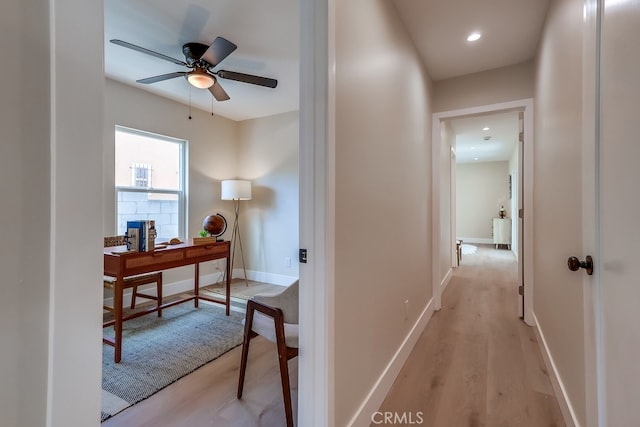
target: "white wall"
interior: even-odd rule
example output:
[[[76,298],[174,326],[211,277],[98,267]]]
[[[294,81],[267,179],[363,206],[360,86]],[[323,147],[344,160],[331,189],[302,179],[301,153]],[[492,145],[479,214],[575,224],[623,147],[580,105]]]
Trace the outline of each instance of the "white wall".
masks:
[[[530,98],[534,95],[534,66],[533,61],[453,78],[436,81],[433,86],[433,112],[441,112]]]
[[[113,133],[115,124],[187,140],[188,144],[188,237],[195,237],[202,228],[202,220],[208,215],[219,211],[229,222],[224,238],[230,240],[233,223],[233,202],[220,200],[220,180],[240,178],[253,180],[253,200],[241,203],[241,229],[248,277],[286,285],[298,276],[297,252],[298,244],[298,113],[294,112],[241,122],[237,122],[193,108],[189,121],[187,106],[107,78],[103,163],[105,216],[104,221],[104,235],[115,234],[114,147]],[[165,271],[164,283],[169,284],[193,278],[192,266]],[[216,273],[215,266],[224,267],[223,259],[201,264],[201,275]],[[242,264],[236,256],[235,271],[241,275]],[[284,266],[285,257],[291,258],[291,269]]]
[[[268,117],[239,122],[239,176],[252,181],[252,200],[242,203],[241,210],[244,214],[242,220],[243,244],[249,277],[254,274],[266,281],[285,284],[291,283],[299,274],[298,254],[299,242],[299,112],[291,112]]]
[[[376,382],[383,377],[398,350],[432,297],[430,172],[431,168],[430,82],[392,3],[385,0],[353,0],[335,3],[335,47],[336,51],[335,92],[335,158],[329,159],[328,171],[335,171],[335,280],[335,348],[328,349],[334,353],[335,371],[335,419],[332,425],[345,426],[355,419],[362,425],[369,425],[371,413],[378,407],[360,412],[361,405],[370,403],[369,392],[377,397]],[[405,300],[409,300],[408,315],[405,319]]]
[[[499,162],[460,163],[456,164],[456,188],[457,196],[456,201],[457,237],[462,238],[465,242],[492,243],[492,219],[499,217],[499,209],[503,205],[507,213],[507,217],[511,217],[508,194],[508,180],[509,170],[507,161],[497,161]]]
[[[223,237],[230,240],[233,220],[233,202],[220,200],[220,180],[234,178],[238,175],[238,123],[231,120],[196,109],[191,111],[192,119],[188,120],[188,106],[112,80],[106,79],[106,99],[103,160],[104,222],[103,229],[104,235],[113,235],[116,231],[115,221],[114,158],[114,132],[115,124],[187,140],[188,144],[188,207],[187,237],[197,236],[202,227],[202,221],[208,215],[219,212],[227,219],[229,226]],[[164,274],[164,282],[168,284],[193,278],[193,266],[168,270]],[[215,272],[214,263],[218,263],[220,268],[224,268],[224,260],[201,263],[201,275]]]
[[[3,2],[0,18],[0,53],[12,58],[11,77],[0,79],[0,186],[3,204],[0,232],[6,243],[0,251],[0,270],[2,274],[2,296],[0,300],[0,331],[2,338],[2,362],[0,366],[0,423],[3,427],[28,426],[98,426],[100,405],[101,289],[85,285],[94,280],[98,283],[101,275],[100,228],[94,225],[102,222],[100,140],[96,133],[102,126],[103,87],[102,70],[102,3],[90,0],[61,2],[10,0]],[[32,66],[35,57],[39,66]],[[79,58],[76,49],[84,53]]]
[[[582,46],[582,28],[583,2],[579,0],[559,0],[552,2],[547,17],[536,63],[535,126],[536,137],[534,170],[535,178],[534,204],[536,208],[535,216],[534,267],[535,284],[534,309],[540,331],[544,336],[568,397],[580,423],[585,424],[585,409],[583,301],[582,275],[568,271],[566,261],[569,256],[582,253],[582,220],[576,213],[581,212],[581,184]]]
[[[50,192],[46,184],[50,171],[49,128],[49,81],[38,77],[28,66],[33,55],[38,56],[42,70],[48,70],[48,13],[43,1],[42,10],[29,11],[26,3],[20,0],[10,0],[3,3],[0,19],[0,54],[12,58],[14,69],[23,71],[0,79],[0,191],[3,203],[0,224],[0,232],[6,244],[0,246],[0,269],[2,276],[0,295],[0,335],[2,339],[0,374],[0,425],[10,427],[25,425],[44,425],[47,407],[48,313],[49,273],[48,269],[51,211],[49,204]],[[29,214],[32,221],[37,211],[37,224],[30,224],[24,214]],[[37,238],[35,248],[28,244],[28,237]],[[22,30],[30,32],[30,40],[22,36]],[[38,104],[32,96],[39,91]],[[39,197],[28,198],[29,193]],[[27,213],[27,207],[36,211]]]

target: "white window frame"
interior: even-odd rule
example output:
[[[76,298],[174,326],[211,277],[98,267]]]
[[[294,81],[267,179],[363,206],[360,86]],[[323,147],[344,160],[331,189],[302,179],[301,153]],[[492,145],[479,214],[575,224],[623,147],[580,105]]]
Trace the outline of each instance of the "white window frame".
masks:
[[[151,174],[149,176],[149,183],[150,187],[129,187],[115,186],[115,208],[114,212],[116,228],[117,229],[119,221],[118,214],[118,197],[121,192],[132,193],[144,193],[178,195],[178,213],[179,217],[178,228],[178,236],[173,236],[184,240],[188,234],[187,201],[187,194],[188,184],[187,180],[188,162],[188,141],[186,140],[132,128],[116,125],[114,135],[115,139],[115,132],[121,132],[140,135],[160,140],[178,144],[180,147],[180,157],[179,162],[180,166],[179,181],[179,190],[162,189],[158,189],[151,187]],[[149,170],[151,172],[151,166]]]

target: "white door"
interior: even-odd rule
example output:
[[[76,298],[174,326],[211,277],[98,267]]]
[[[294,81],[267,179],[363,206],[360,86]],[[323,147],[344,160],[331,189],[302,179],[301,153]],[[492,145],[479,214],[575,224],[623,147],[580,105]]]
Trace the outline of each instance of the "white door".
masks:
[[[597,371],[596,384],[599,422],[590,421],[590,425],[613,427],[640,425],[640,277],[635,259],[640,241],[640,139],[638,130],[640,122],[640,0],[606,0],[598,3],[605,6],[601,16],[600,85],[600,118],[596,127],[595,181],[585,182],[586,189],[596,183],[595,194],[595,253],[589,254],[594,256],[595,268],[593,280],[585,279],[585,286],[594,287],[594,334],[597,352]],[[591,232],[585,230],[586,240]]]

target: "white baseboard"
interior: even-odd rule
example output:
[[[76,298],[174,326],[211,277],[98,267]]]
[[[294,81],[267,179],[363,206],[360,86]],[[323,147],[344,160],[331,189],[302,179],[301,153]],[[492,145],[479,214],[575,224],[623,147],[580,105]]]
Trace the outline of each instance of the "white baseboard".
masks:
[[[443,293],[450,281],[452,277],[453,272],[453,268],[449,268],[449,269],[440,283],[440,296]]]
[[[281,286],[289,286],[299,278],[296,277],[274,274],[273,273],[259,272],[247,270],[248,279]],[[192,291],[194,286],[194,280],[192,278],[170,283],[163,284],[163,297],[166,297],[186,292]],[[219,272],[204,275],[199,277],[201,286],[205,286],[222,281],[223,275]],[[156,284],[151,284],[139,288],[152,295],[156,295]],[[123,306],[126,307],[130,304],[131,296],[130,290],[125,290],[123,297]],[[234,269],[232,273],[232,278],[244,278],[244,273],[243,269]],[[113,304],[113,297],[104,299],[104,304],[110,306]]]
[[[299,278],[295,276],[280,275],[279,274],[264,272],[247,270],[247,275],[249,280],[253,280],[276,285],[284,286],[288,286],[294,283]],[[231,277],[238,278],[238,277],[243,278],[244,276],[244,271],[241,269],[234,269]]]
[[[494,244],[493,239],[491,238],[483,238],[465,237],[461,237],[457,240],[462,240],[463,244],[467,243],[468,244]]]
[[[427,324],[433,314],[433,299],[431,299],[406,337],[374,385],[348,425],[353,427],[366,426],[370,426],[372,421],[371,418],[372,414],[378,410],[386,397],[401,369],[406,361]]]
[[[567,427],[580,427],[577,417],[556,366],[550,352],[543,332],[540,328],[536,315],[533,312],[533,318],[535,323],[533,326],[536,337],[541,346],[541,351],[549,376],[553,388],[565,423]]]

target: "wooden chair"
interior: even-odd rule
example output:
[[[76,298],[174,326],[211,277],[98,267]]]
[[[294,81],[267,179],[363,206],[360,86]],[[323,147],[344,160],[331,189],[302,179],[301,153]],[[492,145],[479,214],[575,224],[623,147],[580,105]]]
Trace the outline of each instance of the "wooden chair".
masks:
[[[287,361],[298,355],[298,281],[278,293],[272,294],[258,294],[247,301],[247,308],[237,396],[239,400],[242,397],[250,340],[259,334],[277,345],[287,427],[294,427],[288,367]]]
[[[134,310],[137,297],[145,299],[153,300],[157,302],[156,308],[159,318],[162,314],[161,304],[162,306],[162,272],[155,272],[126,277],[124,281],[123,289],[132,288],[130,308]],[[104,238],[104,247],[109,247],[126,245],[126,241],[125,236],[110,236]],[[157,287],[157,295],[146,294],[138,291],[138,287],[146,284],[156,283]],[[115,277],[105,276],[103,278],[105,288],[109,289],[113,289],[115,285]],[[113,312],[113,307],[102,305],[106,311]]]

